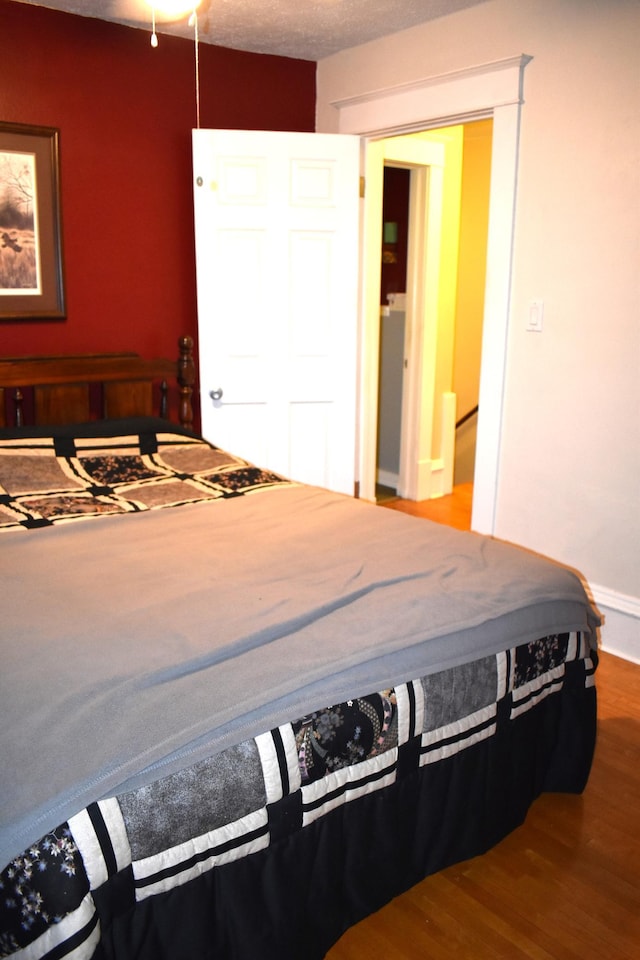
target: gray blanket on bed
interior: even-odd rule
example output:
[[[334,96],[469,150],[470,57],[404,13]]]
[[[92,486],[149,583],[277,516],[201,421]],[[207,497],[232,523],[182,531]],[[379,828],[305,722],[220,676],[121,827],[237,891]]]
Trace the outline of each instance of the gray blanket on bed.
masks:
[[[1,834],[0,867],[35,840],[95,799],[127,790],[314,709],[554,633],[572,630],[593,632],[597,622],[578,577],[569,570],[514,547],[308,487],[278,486],[246,496],[39,530],[4,533],[0,546],[0,627],[3,651],[0,691]]]

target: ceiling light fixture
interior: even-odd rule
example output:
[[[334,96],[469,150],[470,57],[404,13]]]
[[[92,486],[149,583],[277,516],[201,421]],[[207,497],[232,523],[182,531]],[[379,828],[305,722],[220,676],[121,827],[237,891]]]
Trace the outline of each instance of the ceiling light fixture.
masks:
[[[194,12],[201,5],[201,0],[147,0],[148,5],[152,8],[153,12],[169,19],[178,19]]]
[[[197,21],[197,10],[203,0],[147,0],[147,4],[151,9],[152,25],[151,46],[155,48],[158,46],[158,37],[156,31],[156,19],[159,16],[166,20],[178,20],[190,13],[189,26],[193,26],[194,20]]]

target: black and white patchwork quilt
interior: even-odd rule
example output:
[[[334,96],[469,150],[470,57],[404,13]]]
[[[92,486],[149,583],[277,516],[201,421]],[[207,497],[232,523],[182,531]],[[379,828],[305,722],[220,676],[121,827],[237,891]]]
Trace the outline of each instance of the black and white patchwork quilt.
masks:
[[[485,848],[517,824],[541,789],[583,789],[593,747],[595,614],[574,572],[508,544],[442,527],[315,488],[291,483],[166,423],[147,420],[0,433],[0,614],[3,646],[0,697],[0,956],[130,960],[202,960],[317,960],[347,926],[429,871]],[[256,923],[243,922],[248,900]]]
[[[114,437],[60,435],[9,439],[0,445],[0,532],[18,527],[30,530],[59,523],[157,509],[239,495],[286,482],[274,474],[260,469],[196,438],[163,431],[159,430]]]
[[[23,949],[31,959],[71,954],[77,960],[93,957],[101,938],[101,916],[162,895],[243,858],[255,856],[355,802],[389,788],[422,768],[451,760],[467,750],[496,736],[498,724],[507,725],[563,691],[567,671],[580,665],[583,691],[593,687],[594,664],[583,636],[575,633],[553,636],[379,692],[314,711],[297,720],[250,739],[142,788],[95,802],[15,857],[0,875],[0,956],[7,957]],[[102,906],[110,887],[116,907]]]

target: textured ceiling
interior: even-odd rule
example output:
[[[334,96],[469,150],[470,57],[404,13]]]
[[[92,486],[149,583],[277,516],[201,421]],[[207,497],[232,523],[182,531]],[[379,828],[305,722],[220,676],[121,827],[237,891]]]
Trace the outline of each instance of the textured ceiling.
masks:
[[[299,59],[318,60],[342,50],[486,1],[482,0],[203,0],[199,14],[199,37],[201,41],[241,50],[281,55]],[[146,0],[13,0],[84,16],[121,23],[150,30],[151,3]],[[162,23],[157,17],[157,34],[167,33],[192,38],[193,32],[184,19],[177,23]]]

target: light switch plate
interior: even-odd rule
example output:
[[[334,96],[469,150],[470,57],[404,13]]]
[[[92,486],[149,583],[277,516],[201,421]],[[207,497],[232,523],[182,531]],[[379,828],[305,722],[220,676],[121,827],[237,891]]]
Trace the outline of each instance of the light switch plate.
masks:
[[[526,329],[529,332],[542,332],[543,328],[544,310],[544,301],[541,299],[533,299],[529,301],[527,322]]]

